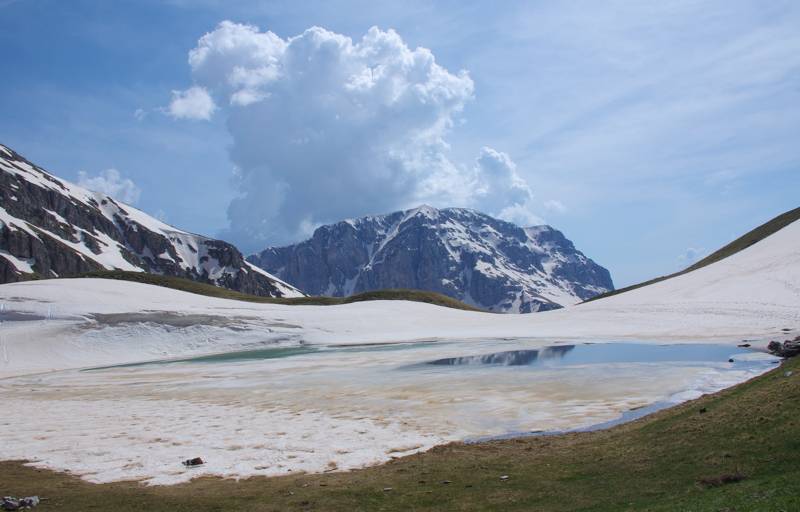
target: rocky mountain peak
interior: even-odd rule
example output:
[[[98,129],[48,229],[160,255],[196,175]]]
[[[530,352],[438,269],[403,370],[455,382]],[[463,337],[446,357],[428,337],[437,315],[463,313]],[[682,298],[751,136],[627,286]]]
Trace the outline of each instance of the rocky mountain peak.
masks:
[[[609,273],[584,255],[559,231],[549,226],[521,227],[470,209],[460,208],[438,209],[425,205],[416,208],[382,215],[361,217],[319,227],[308,241],[284,247],[271,247],[247,259],[253,263],[311,294],[342,296],[382,288],[413,288],[437,291],[491,311],[508,312],[530,312],[556,308],[575,303],[614,288]]]
[[[70,276],[90,271],[115,269],[183,277],[251,294],[277,297],[302,295],[298,290],[244,260],[243,256],[232,244],[183,231],[160,221],[133,207],[104,194],[92,191],[58,178],[32,163],[6,146],[0,144],[0,282],[12,282],[36,277],[45,278]]]

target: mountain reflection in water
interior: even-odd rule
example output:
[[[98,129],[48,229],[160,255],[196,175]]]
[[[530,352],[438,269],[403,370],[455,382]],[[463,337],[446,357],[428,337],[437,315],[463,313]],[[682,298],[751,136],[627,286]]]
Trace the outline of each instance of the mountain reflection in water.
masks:
[[[429,362],[430,365],[452,366],[465,365],[489,365],[512,366],[522,366],[531,365],[537,362],[549,359],[560,359],[576,347],[573,345],[547,347],[539,350],[518,350],[499,352],[482,355],[456,357],[440,359]]]

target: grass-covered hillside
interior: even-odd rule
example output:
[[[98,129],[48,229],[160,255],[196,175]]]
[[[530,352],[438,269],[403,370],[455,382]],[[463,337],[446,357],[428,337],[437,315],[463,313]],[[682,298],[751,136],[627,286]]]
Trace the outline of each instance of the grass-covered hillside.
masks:
[[[261,303],[271,303],[295,305],[333,305],[374,300],[405,300],[429,303],[435,305],[465,310],[476,311],[480,310],[455,299],[435,292],[401,289],[382,290],[366,292],[343,298],[318,296],[312,297],[280,298],[272,298],[250,295],[220,287],[179,277],[158,275],[141,272],[111,271],[99,271],[80,274],[77,278],[98,278],[122,280],[160,286],[211,297]]]
[[[18,462],[0,462],[0,493],[4,495],[40,495],[48,499],[40,510],[125,511],[395,511],[485,510],[502,511],[624,511],[628,510],[669,511],[800,511],[800,357],[752,381],[605,431],[508,440],[469,445],[451,444],[376,467],[350,472],[249,479],[238,481],[207,477],[179,486],[146,487],[134,482],[94,485],[73,476],[29,468]]]
[[[771,235],[790,224],[800,219],[800,206],[782,214],[759,226],[733,241],[687,268],[683,270],[669,275],[663,276],[601,294],[583,302],[588,302],[633,290],[688,273],[724,259],[745,249]]]

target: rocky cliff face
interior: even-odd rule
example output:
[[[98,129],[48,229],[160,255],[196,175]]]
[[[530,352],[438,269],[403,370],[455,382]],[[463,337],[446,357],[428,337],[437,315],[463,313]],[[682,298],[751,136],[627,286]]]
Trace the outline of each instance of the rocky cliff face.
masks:
[[[94,270],[115,269],[178,276],[256,295],[277,297],[302,295],[299,291],[257,267],[249,264],[235,247],[225,242],[189,233],[170,226],[132,207],[103,194],[91,191],[55,177],[5,146],[0,145],[0,283],[13,282],[33,277],[63,277]]]
[[[363,291],[386,288],[414,288],[439,292],[491,311],[524,313],[558,308],[613,289],[613,285],[609,272],[584,255],[560,232],[548,226],[523,228],[472,210],[452,208],[439,210],[424,206],[411,210],[349,220],[318,228],[310,239],[292,246],[266,249],[248,260],[312,295],[345,296]]]

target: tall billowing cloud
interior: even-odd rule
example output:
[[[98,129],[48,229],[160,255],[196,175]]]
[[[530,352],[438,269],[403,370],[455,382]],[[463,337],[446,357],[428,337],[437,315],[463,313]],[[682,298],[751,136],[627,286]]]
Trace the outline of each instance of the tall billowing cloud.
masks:
[[[95,176],[91,176],[84,171],[79,171],[79,179],[78,184],[83,187],[93,191],[102,193],[129,204],[135,204],[139,199],[141,192],[140,188],[131,180],[127,178],[123,178],[118,170],[112,168],[101,172]]]
[[[449,159],[446,137],[463,107],[473,98],[473,82],[466,72],[453,73],[440,66],[428,48],[410,49],[396,32],[371,28],[358,42],[316,26],[288,40],[252,26],[226,21],[201,38],[188,57],[195,85],[186,91],[175,93],[173,104],[201,93],[207,95],[208,117],[217,105],[225,111],[233,142],[230,152],[239,194],[229,206],[230,232],[226,235],[248,250],[290,241],[309,232],[316,225],[348,217],[412,206],[424,201],[434,204],[474,206],[491,203],[492,212],[514,216],[513,208],[524,209],[531,194],[506,155],[484,147],[476,165],[458,165]]]

